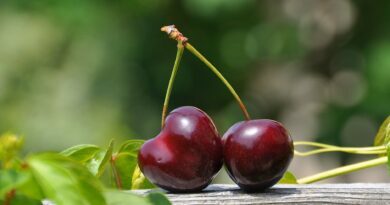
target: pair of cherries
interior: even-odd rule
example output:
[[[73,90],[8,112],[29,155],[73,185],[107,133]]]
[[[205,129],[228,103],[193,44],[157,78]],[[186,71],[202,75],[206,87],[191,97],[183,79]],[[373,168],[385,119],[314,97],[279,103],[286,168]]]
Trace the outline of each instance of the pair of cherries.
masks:
[[[193,192],[200,191],[209,185],[224,163],[230,178],[244,190],[250,192],[260,191],[270,187],[277,183],[282,177],[293,157],[293,142],[287,130],[278,122],[266,119],[248,120],[236,123],[224,134],[221,140],[215,125],[209,116],[203,111],[195,107],[185,106],[173,110],[167,117],[161,132],[154,138],[146,142],[139,151],[138,160],[141,171],[151,182],[160,187],[171,192]]]
[[[197,192],[208,186],[224,164],[233,181],[246,191],[260,191],[272,186],[280,180],[287,169],[293,156],[293,142],[286,129],[278,122],[266,119],[256,120],[251,120],[243,103],[231,85],[215,67],[198,51],[187,41],[189,40],[173,25],[161,27],[161,31],[166,32],[168,36],[178,42],[176,59],[169,82],[163,107],[162,120],[162,130],[156,137],[146,142],[141,148],[138,155],[138,164],[144,175],[155,185],[172,192]],[[212,119],[204,112],[197,108],[189,106],[181,107],[174,110],[165,118],[174,79],[185,47],[188,50],[203,62],[226,86],[237,101],[247,121],[238,122],[227,131],[221,139]]]

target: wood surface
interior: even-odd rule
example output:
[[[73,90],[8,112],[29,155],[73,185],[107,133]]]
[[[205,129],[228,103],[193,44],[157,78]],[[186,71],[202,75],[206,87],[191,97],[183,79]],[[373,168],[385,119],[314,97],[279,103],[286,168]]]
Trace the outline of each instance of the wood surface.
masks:
[[[380,204],[390,204],[390,183],[375,184],[369,183],[357,183],[353,184],[321,184],[299,185],[277,185],[261,193],[246,193],[242,191],[235,185],[227,185],[217,184],[211,185],[202,192],[198,193],[178,194],[166,193],[168,197],[173,204],[191,204],[204,204],[208,205],[221,204]],[[130,191],[142,195],[144,195],[148,193],[163,190],[154,189],[152,190],[140,190]]]

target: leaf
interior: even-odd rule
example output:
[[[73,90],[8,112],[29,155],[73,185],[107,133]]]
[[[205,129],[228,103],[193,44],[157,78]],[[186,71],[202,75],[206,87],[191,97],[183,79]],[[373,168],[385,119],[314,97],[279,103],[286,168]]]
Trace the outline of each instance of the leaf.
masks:
[[[79,145],[71,147],[59,153],[65,156],[70,157],[75,160],[81,162],[85,162],[93,158],[97,153],[97,152],[101,150],[98,146],[94,145],[85,144],[83,145]]]
[[[118,151],[118,153],[125,152],[131,153],[138,154],[138,152],[140,148],[144,143],[146,141],[142,140],[126,140],[121,146]]]
[[[69,157],[79,162],[80,162],[88,168],[92,174],[98,177],[100,177],[103,173],[105,169],[106,165],[111,158],[113,150],[113,140],[111,140],[107,150],[103,150],[97,146],[93,145],[86,144],[82,145],[78,145],[67,149],[61,152],[62,155]]]
[[[156,186],[150,182],[143,174],[140,169],[138,165],[137,165],[135,170],[134,171],[132,179],[132,185],[131,189],[148,189],[153,188]]]
[[[388,158],[387,163],[388,173],[390,176],[390,144],[388,144],[387,147],[387,160]]]
[[[32,171],[34,177],[41,188],[45,197],[53,201],[57,205],[81,204],[86,205],[105,205],[105,198],[103,197],[101,185],[97,178],[92,175],[85,167],[75,161],[61,155],[52,153],[43,153],[45,154],[34,155],[28,158],[28,163]]]
[[[390,117],[389,115],[381,125],[377,133],[374,141],[374,145],[377,146],[385,145],[389,144],[390,140]]]
[[[11,205],[40,205],[42,204],[40,200],[30,198],[24,195],[18,194],[17,194],[12,198]]]
[[[111,140],[107,149],[108,150],[102,150],[98,152],[89,160],[85,163],[85,166],[89,169],[92,174],[98,177],[100,177],[103,173],[105,169],[106,164],[108,163],[112,156],[113,148],[113,140]]]
[[[126,152],[121,152],[123,153],[118,153],[115,157],[114,165],[113,169],[115,169],[114,172],[118,175],[113,177],[120,180],[121,182],[121,188],[126,189],[131,189],[132,185],[132,179],[134,171],[137,165],[137,156]]]
[[[124,152],[116,155],[114,163],[115,168],[114,172],[116,172],[118,176],[114,176],[117,178],[121,181],[121,188],[124,189],[145,189],[154,188],[155,186],[144,177],[139,168],[137,162],[137,156]]]
[[[11,190],[16,188],[20,186],[24,183],[28,181],[29,177],[31,177],[28,172],[21,171],[15,170],[0,170],[0,199],[2,199],[5,195],[5,194]]]
[[[123,192],[115,190],[109,190],[104,193],[106,201],[107,201],[107,205],[128,205],[132,204],[141,205],[152,205],[146,198],[127,192]]]
[[[122,189],[141,189],[152,188],[155,186],[147,180],[140,171],[137,162],[137,158],[138,152],[145,140],[128,140],[122,144],[119,150],[117,155],[115,157],[114,165],[116,170],[113,171],[117,173],[116,179],[118,176],[121,181]]]
[[[147,199],[154,205],[169,205],[171,204],[167,197],[161,193],[157,193],[158,192],[154,193],[151,193],[147,195]]]
[[[169,205],[171,204],[169,200],[161,193],[151,193],[146,196],[147,197],[142,197],[132,193],[119,191],[115,190],[110,190],[105,192],[105,197],[108,205],[127,205],[131,204],[144,205]]]
[[[280,179],[278,183],[281,184],[297,184],[297,180],[296,178],[291,172],[287,171],[288,172],[285,172],[281,180]]]
[[[30,171],[30,176],[28,180],[19,187],[18,188],[18,192],[22,193],[26,196],[33,199],[39,200],[44,198],[44,196],[43,192],[41,188],[37,182],[34,176],[31,172],[31,169]]]

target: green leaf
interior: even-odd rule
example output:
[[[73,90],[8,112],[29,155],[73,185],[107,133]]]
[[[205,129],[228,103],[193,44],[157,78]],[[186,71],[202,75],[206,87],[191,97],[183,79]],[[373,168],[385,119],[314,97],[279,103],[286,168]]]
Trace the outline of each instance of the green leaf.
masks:
[[[78,145],[73,147],[71,147],[59,153],[65,156],[70,157],[75,160],[81,162],[85,162],[91,159],[101,150],[98,146],[86,144],[82,145]]]
[[[125,189],[148,189],[156,187],[148,180],[147,180],[141,172],[137,164],[137,157],[132,154],[124,152],[123,152],[116,155],[114,163],[115,169],[114,171],[119,175],[115,177],[120,179],[122,188]]]
[[[86,205],[105,205],[105,199],[102,194],[101,189],[102,191],[101,185],[97,178],[92,175],[85,167],[75,161],[61,155],[52,153],[43,153],[45,154],[34,155],[28,158],[28,163],[32,171],[34,177],[41,188],[45,197],[53,201],[57,205],[81,204]]]
[[[137,165],[137,156],[126,152],[121,152],[123,153],[120,153],[115,156],[114,166],[114,173],[117,173],[117,176],[113,176],[118,179],[120,179],[122,188],[125,189],[131,189],[132,185],[132,179],[134,171]]]
[[[39,200],[44,198],[44,195],[42,190],[40,186],[37,182],[34,176],[31,172],[31,170],[29,170],[30,172],[30,176],[28,180],[19,187],[18,188],[18,192],[22,193],[26,196],[33,199]]]
[[[281,180],[280,179],[278,183],[281,184],[297,184],[297,180],[296,178],[291,172],[287,171],[288,172],[285,172]]]
[[[125,152],[131,153],[138,154],[138,152],[140,148],[144,143],[146,141],[142,140],[127,140],[129,141],[125,141],[121,146],[118,151],[118,153]]]
[[[6,193],[13,189],[14,189],[22,185],[26,182],[28,181],[29,177],[31,177],[31,176],[28,172],[15,170],[0,170],[0,199],[2,199]]]
[[[132,193],[119,191],[115,190],[110,190],[105,192],[105,197],[108,205],[127,205],[131,204],[144,205],[169,205],[171,204],[169,200],[161,193],[151,193],[146,196],[147,197],[142,197]]]
[[[146,198],[127,192],[123,192],[115,190],[109,190],[104,193],[106,201],[107,201],[107,205],[128,205],[132,204],[141,205],[151,205],[153,204],[146,199]]]
[[[389,176],[390,174],[390,144],[388,144],[387,147],[387,158],[388,158],[387,163],[388,167],[387,165],[388,171]]]
[[[167,197],[161,193],[157,193],[158,192],[154,193],[151,193],[147,195],[147,199],[154,205],[169,205],[171,204]]]
[[[103,173],[106,167],[107,162],[108,163],[112,156],[113,148],[113,140],[111,140],[107,150],[102,150],[98,152],[89,160],[85,163],[85,166],[89,169],[92,174],[98,177],[100,177]]]
[[[138,165],[137,165],[134,171],[132,181],[132,185],[131,189],[150,189],[155,187],[155,185],[150,182],[143,174],[140,169]]]
[[[122,189],[141,189],[154,188],[154,185],[147,180],[140,171],[140,170],[137,164],[137,158],[138,152],[145,140],[128,140],[122,144],[119,150],[117,155],[115,157],[115,170],[118,176],[121,181]]]
[[[377,146],[385,145],[389,144],[390,140],[390,117],[389,115],[381,125],[377,133],[375,138],[374,145]]]
[[[67,149],[61,152],[62,155],[69,157],[79,162],[80,162],[88,168],[93,175],[100,177],[103,173],[105,169],[107,164],[111,158],[113,150],[113,140],[111,140],[107,150],[103,150],[97,146],[93,145],[86,144],[84,145],[78,145]]]
[[[42,205],[41,200],[39,200],[27,197],[27,196],[19,194],[17,194],[12,198],[11,205]]]

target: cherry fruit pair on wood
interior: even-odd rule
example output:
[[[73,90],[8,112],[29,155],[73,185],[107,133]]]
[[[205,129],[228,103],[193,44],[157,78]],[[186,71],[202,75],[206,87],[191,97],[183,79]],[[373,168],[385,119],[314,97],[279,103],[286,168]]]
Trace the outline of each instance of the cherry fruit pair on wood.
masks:
[[[286,129],[278,122],[266,119],[249,120],[236,123],[220,138],[217,130],[211,118],[203,111],[195,107],[185,106],[173,110],[167,117],[161,132],[154,138],[146,142],[140,150],[138,157],[138,163],[144,175],[155,185],[172,192],[194,192],[202,190],[209,185],[224,163],[227,171],[232,180],[244,190],[250,192],[263,190],[274,185],[280,180],[287,169],[293,156],[293,142]]]
[[[189,43],[187,38],[173,25],[161,27],[161,31],[166,32],[168,36],[178,42],[176,57],[163,106],[162,119],[162,130],[156,137],[146,142],[141,148],[138,155],[138,164],[144,175],[155,185],[172,192],[192,192],[199,191],[208,186],[224,164],[232,180],[246,191],[260,191],[273,185],[281,179],[293,156],[293,143],[286,129],[278,122],[264,119],[258,120],[251,120],[245,106],[238,95],[230,84],[217,69],[198,51]],[[207,114],[198,108],[187,106],[175,109],[165,118],[171,92],[184,48],[188,50],[198,58],[224,83],[238,103],[247,121],[238,122],[227,131],[221,139],[213,122]]]

